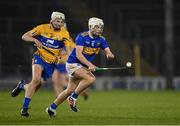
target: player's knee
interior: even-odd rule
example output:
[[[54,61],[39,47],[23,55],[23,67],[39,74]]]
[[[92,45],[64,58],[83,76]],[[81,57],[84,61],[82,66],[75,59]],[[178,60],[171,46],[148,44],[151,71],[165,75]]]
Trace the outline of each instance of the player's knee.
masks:
[[[32,81],[33,85],[37,85],[36,86],[40,85],[41,81],[40,79],[33,79]]]
[[[89,77],[88,80],[89,83],[91,84],[95,82],[96,78],[94,77]]]

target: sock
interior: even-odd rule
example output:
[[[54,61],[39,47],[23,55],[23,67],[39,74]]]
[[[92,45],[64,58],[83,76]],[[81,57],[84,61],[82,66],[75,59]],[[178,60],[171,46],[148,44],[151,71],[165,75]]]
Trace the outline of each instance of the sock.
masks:
[[[55,110],[57,107],[58,106],[54,103],[53,102],[50,106],[51,108]]]
[[[24,103],[22,109],[24,110],[22,111],[27,111],[29,104],[31,100],[30,98],[25,97],[24,99]]]
[[[75,90],[71,95],[72,98],[77,99],[78,98],[78,94],[76,92],[75,94]]]

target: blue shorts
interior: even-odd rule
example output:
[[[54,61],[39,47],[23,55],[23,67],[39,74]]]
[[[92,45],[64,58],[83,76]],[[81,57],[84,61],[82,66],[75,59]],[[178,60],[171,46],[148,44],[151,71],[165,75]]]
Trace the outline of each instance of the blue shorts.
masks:
[[[45,81],[52,76],[53,72],[54,72],[55,64],[45,63],[47,62],[43,61],[41,57],[35,54],[34,55],[33,60],[33,64],[37,64],[41,65],[43,69],[42,76],[43,80]]]
[[[55,66],[55,70],[56,69],[61,73],[67,73],[66,69],[65,64],[56,64]]]

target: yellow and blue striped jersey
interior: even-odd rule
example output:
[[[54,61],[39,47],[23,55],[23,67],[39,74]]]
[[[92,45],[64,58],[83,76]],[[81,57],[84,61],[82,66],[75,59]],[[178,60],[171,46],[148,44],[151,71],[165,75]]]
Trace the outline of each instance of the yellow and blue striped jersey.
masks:
[[[35,54],[39,55],[42,59],[48,63],[55,63],[57,59],[57,56],[61,56],[63,49],[64,48],[71,45],[69,44],[73,42],[72,41],[68,31],[67,31],[65,27],[61,27],[61,29],[56,31],[56,29],[55,31],[51,25],[52,24],[43,24],[34,28],[30,31],[36,39],[40,41],[44,47],[45,48],[55,54],[56,55],[53,55],[46,51],[45,49],[41,48],[37,48],[37,52],[36,50]]]

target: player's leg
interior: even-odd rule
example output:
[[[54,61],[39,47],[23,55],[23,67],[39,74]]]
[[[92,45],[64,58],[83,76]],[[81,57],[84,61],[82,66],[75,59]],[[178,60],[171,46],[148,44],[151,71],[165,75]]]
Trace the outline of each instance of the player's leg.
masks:
[[[68,96],[70,96],[70,94],[74,91],[77,86],[77,84],[75,80],[77,79],[73,78],[69,78],[69,82],[67,87],[63,92],[59,94],[57,98],[54,102],[57,106],[58,105],[62,103],[63,103],[63,101],[67,99]]]
[[[71,93],[70,97],[68,99],[71,109],[75,112],[77,112],[76,103],[76,101],[79,95],[80,94],[88,88],[95,80],[96,79],[94,75],[89,71],[83,68],[81,68],[77,69],[74,73],[74,75],[75,77],[80,79],[78,86],[76,88],[73,93]]]
[[[34,64],[32,67],[32,80],[31,81],[28,85],[25,92],[25,96],[29,97],[30,99],[32,97],[35,92],[36,88],[38,88],[39,85],[40,87],[41,82],[41,78],[43,69],[41,65],[37,64]]]
[[[55,93],[56,97],[67,87],[68,83],[68,77],[66,73],[65,72],[61,73],[60,74],[59,70],[55,69],[54,74],[53,72],[52,80]],[[84,100],[87,100],[89,96],[88,93],[88,91],[86,90],[84,91],[79,95],[83,96]]]
[[[68,76],[65,66],[65,64],[58,64],[57,63],[56,68],[54,72],[52,77],[53,85],[56,96],[57,97],[59,93],[60,93],[67,87],[68,81]],[[88,97],[88,94],[86,90],[84,91],[79,95],[83,96],[86,101]]]
[[[26,88],[25,92],[25,96],[24,101],[21,112],[22,117],[23,116],[29,116],[28,112],[27,112],[31,99],[35,92],[37,87],[40,85],[42,72],[43,70],[41,65],[37,64],[33,64],[32,67],[32,79],[31,81]]]
[[[88,90],[84,90],[80,95],[81,96],[85,99],[83,100],[87,100],[89,97],[89,95]],[[68,77],[65,73],[64,75],[66,77],[63,77],[67,79],[65,79],[65,83],[63,80],[64,83],[62,84],[65,84],[64,87],[68,87],[65,85],[68,84]],[[76,83],[79,84],[79,79],[76,79]]]
[[[66,82],[66,75],[64,73],[60,73],[59,70],[55,69],[52,76],[52,80],[55,93],[56,97],[63,91],[65,86],[63,85],[67,85],[68,82]]]
[[[90,86],[90,83],[92,83],[96,80],[95,79],[94,75],[90,72],[86,70],[79,64],[68,64],[67,62],[66,67],[69,77],[69,81],[67,89],[60,93],[53,103],[46,109],[46,111],[50,117],[55,117],[56,113],[56,109],[58,105],[59,105],[64,101],[65,101],[70,94],[73,96],[68,98],[73,99],[72,104],[70,100],[70,99],[67,100],[71,103],[70,106],[73,111],[77,111],[75,102],[77,98],[78,95],[85,89]],[[82,86],[81,89],[82,90],[77,91],[77,93],[73,91],[77,88],[77,82],[80,82]],[[75,75],[72,79],[71,75],[75,73]],[[87,86],[83,86],[84,83]],[[77,71],[79,72],[76,72]]]
[[[35,92],[37,92],[40,87],[41,87],[44,82],[41,80],[41,81],[37,87],[36,86]],[[24,90],[26,90],[27,89],[29,85],[27,84],[24,85]]]
[[[46,111],[50,117],[55,117],[56,113],[56,110],[58,106],[59,105],[65,101],[68,97],[68,101],[72,110],[75,112],[77,112],[76,104],[76,100],[79,94],[81,93],[95,81],[95,78],[93,74],[80,66],[75,66],[73,69],[69,70],[71,74],[74,73],[74,77],[69,77],[69,81],[67,89],[60,93],[53,103],[46,109]]]
[[[79,95],[81,93],[87,89],[92,83],[93,85],[93,83],[95,80],[96,79],[94,75],[89,71],[83,68],[79,68],[81,69],[76,70],[74,74],[74,76],[75,76],[81,79],[79,84],[75,90],[75,93]]]
[[[58,96],[50,106],[51,107],[46,108],[46,111],[50,117],[55,117],[56,113],[56,110],[58,106],[59,105],[65,101],[75,89],[77,86],[76,82],[73,78],[69,78],[69,82],[67,88],[58,95]]]

